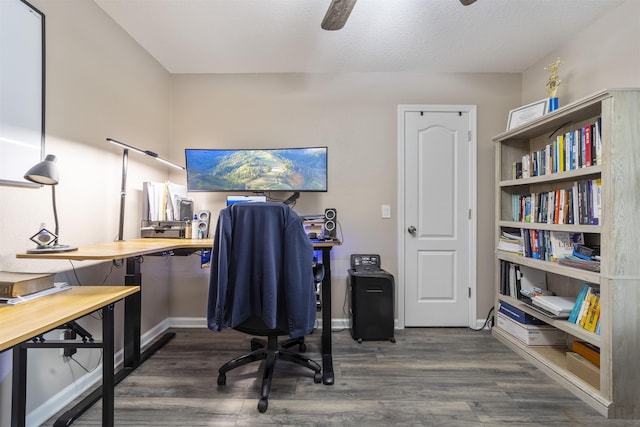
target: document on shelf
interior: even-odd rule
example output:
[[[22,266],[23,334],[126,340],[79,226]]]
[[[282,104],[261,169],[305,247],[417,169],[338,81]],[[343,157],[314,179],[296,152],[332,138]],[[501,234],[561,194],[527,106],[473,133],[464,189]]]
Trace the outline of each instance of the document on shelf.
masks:
[[[171,221],[182,219],[178,218],[180,209],[178,200],[187,199],[187,187],[169,182],[164,183],[152,182],[143,182],[143,212],[142,219],[152,221]]]
[[[576,299],[575,297],[555,296],[536,296],[532,298],[532,303],[558,316],[566,315],[570,314],[575,304]]]
[[[41,291],[26,295],[12,298],[0,298],[0,305],[13,305],[39,298],[43,296],[49,295],[70,289],[72,288],[68,283],[64,282],[58,282],[52,287]]]

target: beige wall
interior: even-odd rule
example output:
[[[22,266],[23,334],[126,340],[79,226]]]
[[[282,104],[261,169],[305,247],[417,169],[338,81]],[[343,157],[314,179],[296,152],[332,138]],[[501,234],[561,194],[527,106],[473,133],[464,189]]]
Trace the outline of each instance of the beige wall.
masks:
[[[508,106],[519,103],[520,76],[516,74],[420,74],[398,73],[354,73],[340,74],[172,75],[172,109],[171,156],[177,159],[185,148],[196,148],[329,146],[329,191],[325,193],[303,193],[294,208],[301,214],[322,213],[326,207],[336,208],[345,244],[332,251],[333,319],[349,318],[343,309],[350,253],[379,253],[384,267],[397,277],[397,108],[399,104],[472,104],[478,106],[478,316],[484,319],[492,303],[493,248],[493,144],[491,137],[505,129]],[[189,273],[183,267],[186,277],[172,277],[171,317],[205,316],[206,312],[206,273]],[[224,204],[226,194],[210,193],[192,193],[197,209],[210,209],[215,217]],[[392,219],[381,219],[381,204],[391,204]],[[171,176],[175,182],[184,182],[184,176]]]
[[[84,0],[29,1],[45,14],[46,32],[46,153],[57,154],[60,171],[60,183],[56,189],[62,243],[78,245],[113,240],[117,234],[122,152],[104,141],[109,136],[167,155],[169,136],[169,74],[92,2]],[[34,246],[28,239],[44,221],[53,230],[53,219],[50,188],[32,188],[0,186],[0,270],[62,272],[56,279],[78,284],[69,261],[51,262],[15,259],[15,254]],[[56,350],[29,351],[28,412],[36,409],[64,387],[82,377],[84,371],[73,363],[63,363]],[[131,154],[129,166],[126,229],[125,237],[137,236],[140,215],[139,190],[142,180],[164,180],[169,172],[157,162],[138,158]],[[161,260],[150,260],[143,265],[143,274],[156,282],[151,292],[145,292],[143,332],[160,322],[168,316],[168,300],[167,268]],[[82,284],[123,283],[123,269],[112,269],[109,262],[91,266],[85,262],[73,262],[77,276]],[[0,353],[0,426],[8,426],[10,421],[10,351]],[[98,350],[81,350],[75,357],[92,370],[100,360]],[[88,324],[98,321],[86,320]]]
[[[108,18],[93,2],[82,0],[31,0],[47,17],[47,153],[57,154],[62,172],[57,194],[63,244],[85,244],[111,240],[117,235],[121,151],[104,143],[108,136],[151,150],[182,164],[184,147],[329,145],[330,188],[328,193],[302,195],[295,209],[301,213],[318,213],[326,207],[336,207],[346,243],[334,251],[334,318],[344,318],[343,301],[349,254],[360,252],[380,252],[384,268],[397,275],[397,145],[396,120],[398,104],[474,104],[478,106],[478,296],[477,315],[483,318],[493,301],[493,136],[505,129],[508,109],[545,97],[544,86],[548,75],[542,68],[559,56],[566,62],[560,72],[563,83],[559,91],[561,105],[606,86],[640,86],[638,46],[640,2],[629,0],[521,74],[442,75],[393,73],[237,75],[170,75]],[[207,270],[198,270],[195,257],[146,258],[142,268],[146,286],[143,298],[143,332],[170,317],[204,317]],[[0,186],[0,269],[19,271],[56,271],[60,280],[78,283],[69,263],[17,260],[14,255],[31,247],[28,238],[43,221],[51,225],[50,190]],[[29,411],[35,410],[67,384],[82,376],[80,369],[61,362],[54,349],[32,357],[29,366]],[[184,182],[184,175],[167,171],[152,160],[130,155],[125,238],[138,236],[141,181],[163,181],[169,174],[173,182]],[[84,284],[122,283],[122,270],[105,263],[97,265],[74,263],[79,280]],[[0,426],[9,425],[10,352],[0,353]],[[197,208],[208,208],[215,214],[224,205],[224,195],[194,194]],[[392,220],[380,220],[380,204],[392,205]]]
[[[585,23],[584,29],[561,47],[550,53],[523,73],[523,81],[522,100],[523,104],[546,98],[547,94],[544,89],[550,74],[543,69],[560,57],[563,63],[558,72],[562,82],[558,91],[559,103],[562,106],[605,88],[640,87],[640,12],[640,1],[628,0],[594,23]]]

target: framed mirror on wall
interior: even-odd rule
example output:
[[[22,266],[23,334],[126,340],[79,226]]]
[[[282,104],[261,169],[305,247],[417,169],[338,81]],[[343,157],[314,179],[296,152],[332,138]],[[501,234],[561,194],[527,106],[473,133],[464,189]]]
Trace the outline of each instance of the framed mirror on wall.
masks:
[[[24,179],[23,175],[29,168],[43,159],[44,151],[45,113],[45,17],[41,12],[25,1],[21,0],[0,0],[0,185],[39,186]]]

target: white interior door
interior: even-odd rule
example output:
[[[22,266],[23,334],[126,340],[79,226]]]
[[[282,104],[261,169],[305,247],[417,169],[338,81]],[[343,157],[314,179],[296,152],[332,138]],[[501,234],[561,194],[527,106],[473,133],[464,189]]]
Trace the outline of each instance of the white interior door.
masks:
[[[471,326],[475,313],[475,261],[475,139],[471,137],[475,129],[475,107],[465,106],[425,106],[425,109],[404,108],[400,115],[403,155],[401,159],[403,172],[403,218],[399,218],[403,258],[398,263],[403,273],[404,293],[404,315],[405,326]]]

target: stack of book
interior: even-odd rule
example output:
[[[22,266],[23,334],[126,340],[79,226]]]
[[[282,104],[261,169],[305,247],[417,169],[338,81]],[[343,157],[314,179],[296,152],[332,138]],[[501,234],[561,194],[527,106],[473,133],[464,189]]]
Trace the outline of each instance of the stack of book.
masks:
[[[567,337],[566,333],[546,324],[545,322],[532,316],[516,307],[509,304],[503,301],[500,301],[497,314],[497,322],[496,327],[515,338],[527,346],[566,346],[567,342]]]
[[[501,236],[500,236],[497,249],[501,251],[513,253],[520,255],[522,255],[524,250],[523,247],[523,239],[520,233],[517,234],[513,232],[502,231]]]
[[[568,318],[568,322],[576,324],[589,331],[599,334],[600,332],[600,295],[599,288],[586,283],[584,283]]]

